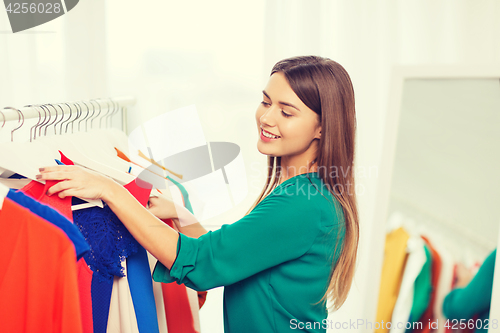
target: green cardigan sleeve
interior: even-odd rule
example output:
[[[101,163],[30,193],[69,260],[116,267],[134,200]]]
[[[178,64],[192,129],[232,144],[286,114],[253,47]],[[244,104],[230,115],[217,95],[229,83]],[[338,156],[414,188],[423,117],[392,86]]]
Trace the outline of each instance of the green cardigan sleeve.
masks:
[[[318,200],[326,199],[313,199],[292,189],[295,185],[291,184],[286,189],[269,195],[254,208],[252,212],[232,224],[224,225],[218,230],[206,234],[196,239],[180,234],[176,260],[170,270],[158,261],[153,272],[153,279],[158,282],[171,282],[175,281],[196,290],[206,290],[220,286],[230,285],[269,268],[299,257],[306,253],[313,244],[321,229],[326,226],[321,217],[322,211],[317,204]],[[335,222],[327,223],[331,227]]]
[[[480,314],[485,311],[489,311],[491,300],[496,252],[496,248],[485,260],[476,274],[469,284],[465,287],[452,290],[445,298],[443,304],[443,313],[446,318],[451,319],[470,319],[476,314]]]

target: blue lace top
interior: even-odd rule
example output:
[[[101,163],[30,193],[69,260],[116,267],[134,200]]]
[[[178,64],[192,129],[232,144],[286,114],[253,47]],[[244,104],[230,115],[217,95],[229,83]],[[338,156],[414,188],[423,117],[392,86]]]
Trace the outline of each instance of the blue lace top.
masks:
[[[121,277],[125,276],[121,262],[126,258],[138,252],[139,244],[109,207],[105,203],[104,208],[94,207],[74,211],[73,216],[74,222],[90,246],[90,251],[84,255],[84,259],[93,272],[101,279],[112,280],[114,275]]]

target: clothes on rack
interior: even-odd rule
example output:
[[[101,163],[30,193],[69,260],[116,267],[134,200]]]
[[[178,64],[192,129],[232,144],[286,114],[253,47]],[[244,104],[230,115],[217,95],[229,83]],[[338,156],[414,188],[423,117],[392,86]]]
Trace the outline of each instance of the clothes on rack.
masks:
[[[406,261],[408,255],[406,251],[407,243],[411,236],[402,228],[398,228],[387,235],[385,244],[384,257],[378,302],[376,321],[378,323],[386,323],[391,320],[394,308],[398,298],[399,288],[401,284]],[[379,333],[388,332],[387,328],[380,325],[378,329],[375,327],[375,332]]]
[[[196,333],[193,315],[189,301],[187,288],[183,285],[180,285],[173,282],[171,283],[162,283],[163,298],[169,333]],[[164,220],[165,223],[174,228],[174,226],[171,220]]]
[[[61,199],[57,195],[47,196],[47,190],[58,182],[48,181],[44,184],[33,180],[17,191],[9,190],[5,199],[30,209],[30,216],[36,216],[61,231],[73,251],[73,267],[65,266],[74,275],[74,299],[77,303],[73,306],[67,305],[76,316],[65,324],[64,331],[91,333],[109,332],[152,333],[200,332],[199,311],[205,300],[207,293],[203,291],[198,292],[183,285],[154,282],[152,276],[156,261],[130,234],[109,207],[96,207],[74,210],[76,202],[87,203],[79,199],[68,197]],[[120,143],[111,139],[116,148],[99,146],[95,154],[89,154],[95,150],[90,147],[79,147],[87,141],[80,132],[78,147],[74,144],[60,145],[68,148],[68,156],[76,156],[82,165],[87,159],[95,165],[119,177],[114,179],[120,182],[143,206],[147,205],[152,187],[124,170],[121,166],[128,164],[114,155],[105,156],[110,151],[115,152],[117,147],[125,151],[129,142]],[[56,159],[57,164],[74,164],[64,153],[65,149],[59,149],[56,135],[47,140],[41,140],[37,143],[44,148],[42,155],[59,150],[57,160],[53,153],[46,161]],[[167,176],[181,194],[183,205],[192,212],[189,196],[184,186]],[[2,271],[0,267],[0,297],[5,302],[1,305],[5,307],[10,298],[3,298],[4,291],[9,285],[4,283],[1,278]],[[16,261],[18,257],[16,249],[10,249],[2,259]],[[35,322],[18,315],[17,319],[26,321],[25,326],[32,328]],[[58,279],[57,275],[52,273],[49,268],[47,279]],[[0,307],[0,319],[10,313]],[[17,170],[8,170],[2,177],[15,174]],[[16,145],[21,157],[23,144]],[[58,332],[58,328],[48,325],[51,332]],[[88,141],[94,144],[102,144],[95,138]],[[13,209],[7,204],[4,216]],[[24,168],[17,178],[24,178]],[[24,268],[23,260],[15,263]],[[24,229],[19,232],[20,238],[24,237]],[[174,315],[182,309],[182,316]],[[71,322],[75,329],[67,329]],[[29,148],[29,153],[33,152],[37,148]],[[22,327],[21,322],[16,322],[17,327]],[[27,223],[30,227],[38,222]],[[33,161],[28,158],[21,163]],[[104,133],[99,132],[100,137],[105,137]],[[0,326],[0,332],[7,331]],[[44,251],[37,248],[40,255]],[[48,316],[46,320],[58,316]],[[8,165],[16,166],[15,162]],[[127,137],[123,134],[120,138]],[[38,260],[37,256],[32,258]]]
[[[187,287],[183,284],[178,284],[174,282],[167,283],[159,282],[154,282],[161,284],[162,297],[168,329],[168,333],[195,333],[200,331],[200,327],[198,311],[203,305],[207,296],[207,291],[196,291]],[[182,184],[171,179],[180,194],[180,198],[184,207],[193,214],[193,209],[190,202],[188,192]],[[177,230],[172,220],[163,220],[164,223]],[[155,266],[152,266],[153,272]],[[168,180],[171,178],[167,176]]]
[[[136,242],[121,223],[116,218],[108,208],[103,209],[94,207],[72,212],[71,207],[72,198],[61,199],[57,196],[46,196],[46,191],[57,182],[48,182],[44,185],[33,180],[22,189],[29,197],[21,192],[9,190],[9,196],[24,202],[35,203],[33,210],[40,206],[38,210],[42,216],[55,216],[66,221],[67,235],[76,239],[74,245],[80,258],[85,252],[88,263],[82,258],[79,262],[80,266],[77,270],[79,279],[80,299],[86,301],[81,304],[82,317],[87,318],[84,322],[84,332],[121,332],[129,330],[135,332],[153,332],[158,323],[156,316],[156,306],[152,289],[151,268],[144,248],[144,256],[136,258],[128,268],[123,261],[123,270],[120,255],[109,257],[109,247],[120,247],[120,242],[128,244]],[[183,292],[181,301],[186,303],[187,307],[183,308],[183,316],[179,317],[173,315],[173,308],[162,310],[170,316],[171,325],[181,327],[177,332],[184,332],[187,324],[195,332],[199,331],[199,318],[196,324],[192,321],[199,308],[197,295],[195,314],[188,298],[186,286],[178,286]],[[102,283],[103,275],[111,276],[122,275],[126,272],[127,279],[116,277],[115,282],[128,287],[127,296],[121,298],[129,305],[127,313],[123,313],[125,308],[121,306],[118,311],[113,312],[112,323],[108,319],[108,312],[110,308],[113,283]],[[125,186],[143,205],[147,204],[151,188],[150,184],[146,185],[138,180]],[[176,295],[168,291],[164,296],[171,304],[180,301],[175,299]],[[83,236],[82,231],[95,250],[87,253],[89,246]],[[66,215],[67,219],[52,208],[43,204],[48,204]],[[188,313],[190,317],[187,323],[182,323]],[[103,235],[111,236],[103,243]],[[140,245],[136,243],[135,248],[135,254]],[[163,323],[165,333],[167,323]],[[136,309],[143,309],[136,314]],[[74,219],[74,224],[68,221]],[[118,306],[124,302],[117,302]],[[88,265],[95,269],[90,270]],[[96,245],[100,247],[95,251]],[[131,323],[131,318],[136,320]],[[108,282],[104,276],[104,282]],[[116,322],[121,323],[117,327]],[[106,245],[103,250],[102,244]],[[143,325],[139,328],[141,321]]]
[[[431,286],[430,293],[429,304],[422,315],[420,321],[423,323],[422,329],[417,328],[415,329],[409,329],[405,331],[408,333],[430,333],[431,330],[428,324],[424,324],[425,323],[434,322],[436,318],[434,311],[435,305],[439,278],[440,278],[442,262],[441,257],[436,249],[432,245],[428,238],[424,236],[422,236],[426,244],[430,251],[430,255],[428,255],[428,260],[430,257],[431,263],[431,276],[430,280]]]
[[[158,332],[158,323],[152,287],[152,282],[146,252],[142,247],[132,236],[108,206],[103,208],[93,207],[73,212],[74,223],[79,227],[80,231],[89,243],[91,249],[84,257],[86,262],[93,272],[91,283],[92,312],[93,332],[107,332],[109,311],[113,286],[114,276],[121,277],[125,276],[121,263],[127,257],[127,272],[129,286],[139,331],[146,332]],[[136,178],[137,180],[124,186],[144,207],[147,203],[152,186]],[[67,197],[56,205],[67,211],[71,211],[71,198]],[[73,164],[69,159],[64,158],[66,163]]]
[[[138,325],[134,307],[130,291],[127,274],[123,277],[115,276],[113,281],[112,294],[111,292],[108,318],[106,331],[109,333],[139,333]],[[121,262],[123,270],[126,271],[127,266],[126,265],[127,261],[125,260]],[[160,330],[160,332],[164,332]]]
[[[74,245],[77,259],[82,258],[90,249],[88,244],[76,226],[65,217],[58,212],[48,206],[44,205],[23,193],[22,191],[15,191],[10,189],[7,195],[8,198],[24,207],[29,209],[33,213],[50,222],[63,230]],[[53,185],[55,182],[47,181],[47,188]],[[27,185],[29,189],[34,185]]]
[[[138,243],[138,251],[127,258],[127,270],[130,289],[136,315],[138,327],[140,332],[159,332],[158,321],[156,313],[156,309],[152,284],[152,280],[147,253],[145,249]],[[152,185],[145,182],[137,178],[135,181],[124,186],[145,208],[147,205]]]
[[[18,191],[10,190],[7,196],[18,203],[29,209],[34,213],[47,220],[53,223],[64,231],[72,241],[75,246],[78,261],[77,264],[77,278],[79,282],[80,306],[83,328],[83,332],[92,332],[92,314],[90,294],[90,287],[92,276],[92,272],[82,257],[90,248],[87,242],[78,229],[72,222],[72,215],[71,211],[65,203],[67,199],[61,199],[57,196],[49,197],[45,195],[46,190],[58,182],[49,181],[44,185],[33,180]],[[59,211],[52,208],[53,206],[58,207]],[[64,216],[60,213],[64,212]]]
[[[424,313],[429,306],[431,293],[432,293],[432,283],[431,278],[432,270],[431,272],[433,258],[432,257],[431,252],[427,244],[424,244],[424,249],[425,261],[417,277],[414,282],[414,294],[412,306],[409,318],[408,319],[409,322],[418,322],[422,323],[421,318]]]
[[[126,229],[110,210],[106,212],[97,206],[79,211],[73,212],[75,223],[80,226],[80,230],[86,235],[85,228],[81,227],[78,221],[84,221],[91,230],[95,226],[107,226],[109,235],[117,232],[121,236],[120,241],[116,241],[116,236],[112,236],[112,245],[125,250],[132,244],[133,250],[127,255],[123,255],[125,259],[126,274],[113,274],[113,286],[109,283],[97,282],[93,275],[92,294],[93,313],[100,313],[99,317],[94,316],[94,332],[105,332],[105,326],[108,332],[129,330],[134,333],[137,327],[137,332],[158,332],[162,326],[164,332],[199,332],[200,328],[198,313],[200,307],[199,302],[205,302],[206,292],[200,292],[199,301],[197,292],[187,288],[183,285],[177,286],[162,284],[162,294],[166,323],[158,320],[151,276],[152,272],[146,250],[132,238]],[[137,178],[134,181],[124,186],[143,206],[147,205],[152,185]],[[187,190],[181,184],[172,180],[177,189],[181,192],[183,204],[192,212]],[[122,268],[117,266],[119,261],[115,256],[115,260],[104,260],[105,262],[112,263],[115,273]],[[119,293],[120,301],[112,302],[113,289],[123,291]],[[93,213],[97,214],[97,220],[102,218],[109,219],[115,223],[96,221],[96,217],[91,218]],[[191,292],[197,294],[195,306],[188,296]],[[111,309],[112,305],[116,306],[125,303],[125,307],[118,309]],[[135,322],[127,327],[124,326],[135,316]],[[61,154],[65,163],[73,164],[70,160]],[[182,307],[172,306],[172,304],[187,304],[189,307]],[[182,310],[182,315],[178,317],[179,310]],[[177,293],[172,291],[173,287],[177,289]],[[94,236],[95,240],[103,237]],[[128,285],[128,292],[123,288]],[[89,266],[92,267],[92,260],[90,260]],[[100,251],[102,255],[108,251]],[[110,313],[114,313],[112,317],[108,317]],[[123,247],[118,244],[124,242]]]
[[[416,310],[418,302],[418,297],[422,297],[417,288],[419,279],[421,279],[422,273],[427,261],[424,242],[421,238],[411,235],[406,244],[407,259],[404,265],[404,270],[402,273],[402,280],[397,295],[397,300],[390,321],[392,323],[405,323],[408,321],[412,321],[411,316]],[[406,329],[406,326],[398,327],[393,325],[390,329],[390,333],[404,333]]]
[[[477,281],[471,282],[470,288],[456,289],[444,297],[453,287],[453,267],[456,266],[451,255],[443,247],[433,243],[427,235],[409,233],[404,227],[399,227],[386,235],[385,253],[377,312],[377,321],[380,326],[380,332],[389,330],[393,333],[427,333],[434,330],[428,325],[438,319],[438,332],[450,332],[444,325],[454,325],[450,321],[446,323],[446,318],[455,319],[482,319],[483,325],[488,315],[493,279],[494,252],[485,261],[485,267],[482,273],[477,275]],[[386,323],[392,323],[382,328],[382,320]],[[478,291],[479,287],[484,288],[484,292]],[[396,327],[398,323],[403,323],[403,326]],[[468,303],[472,305],[467,308]],[[470,333],[474,332],[473,328]]]
[[[82,323],[80,309],[78,288],[75,245],[62,229],[37,215],[10,199],[5,197],[0,214],[0,250],[2,254],[0,258],[0,332],[82,332]]]
[[[93,278],[93,272],[89,267],[84,257],[77,261],[77,273],[79,293],[80,306],[82,325],[84,333],[90,333],[94,332],[93,325],[93,319],[91,291],[91,285]],[[70,196],[63,199],[56,195],[54,196],[49,196],[46,194],[48,189],[57,183],[56,181],[47,181],[46,184],[42,184],[36,181],[32,181],[20,190],[19,191],[29,196],[38,202],[46,205],[59,213],[73,223],[73,213],[71,209],[72,201]]]

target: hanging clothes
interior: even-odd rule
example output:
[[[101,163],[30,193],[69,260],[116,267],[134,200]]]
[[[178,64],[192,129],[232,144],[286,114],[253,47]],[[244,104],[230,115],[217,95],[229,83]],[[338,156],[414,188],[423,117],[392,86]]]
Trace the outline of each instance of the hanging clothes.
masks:
[[[93,318],[92,309],[91,286],[93,273],[84,258],[81,258],[77,263],[77,272],[79,293],[80,307],[83,331],[85,333],[93,333]],[[58,181],[46,181],[45,185],[36,181],[32,181],[19,190],[19,191],[29,196],[35,200],[54,209],[73,223],[73,214],[71,208],[71,197],[67,197],[63,199],[56,195],[48,196],[46,193],[50,187],[58,183]]]
[[[58,227],[63,230],[74,245],[77,259],[80,259],[84,254],[90,250],[89,246],[76,226],[65,217],[53,209],[46,205],[42,204],[21,192],[10,189],[7,195],[8,198],[20,205],[28,209],[33,213],[57,226]]]
[[[127,258],[127,271],[129,284],[140,333],[141,332],[159,333],[158,320],[156,313],[156,309],[152,284],[152,279],[146,250],[138,243],[138,249],[136,253]],[[124,186],[145,208],[147,205],[152,185],[137,178],[134,181]]]
[[[386,239],[384,253],[384,258],[378,302],[376,321],[379,323],[391,321],[392,315],[398,296],[406,261],[408,255],[406,251],[407,243],[410,237],[408,233],[401,227],[387,234]],[[384,326],[374,330],[378,333],[384,333],[389,330]]]
[[[422,267],[420,272],[416,278],[414,282],[414,291],[413,302],[408,322],[417,323],[424,313],[429,306],[432,290],[432,282],[431,278],[432,264],[432,256],[430,248],[427,244],[423,243],[425,254],[425,261]],[[423,325],[427,324],[420,321],[423,329]]]
[[[196,333],[193,315],[190,305],[186,286],[181,284],[173,283],[162,283],[163,298],[168,330],[169,333]],[[172,220],[162,220],[171,227],[173,227]]]
[[[75,223],[79,226],[84,236],[87,234],[89,242],[93,242],[94,247],[100,251],[88,255],[86,259],[90,267],[94,267],[93,272],[99,272],[97,276],[93,276],[92,283],[92,303],[94,318],[94,332],[106,332],[108,323],[114,277],[122,277],[126,275],[134,308],[135,315],[139,332],[158,333],[159,331],[151,275],[146,251],[132,236],[108,206],[103,209],[94,207],[74,212]],[[124,186],[144,207],[147,205],[152,185],[138,178]],[[74,164],[60,151],[62,161],[66,164]],[[127,260],[127,272],[123,271],[122,260]],[[97,253],[100,258],[94,258]]]
[[[82,323],[79,300],[77,278],[75,246],[64,231],[8,198],[5,198],[0,213],[0,277],[0,332],[39,332],[43,333],[74,332],[78,333],[82,332]]]
[[[158,323],[152,287],[152,283],[146,251],[132,236],[107,205],[103,208],[93,207],[74,212],[75,223],[79,226],[82,233],[90,244],[91,250],[86,259],[94,274],[92,281],[92,300],[94,324],[94,332],[106,332],[108,324],[108,319],[114,276],[121,277],[127,275],[139,332],[158,332]],[[146,205],[151,188],[147,189],[145,183],[139,183],[140,179],[123,186],[144,205]],[[122,261],[127,257],[127,272],[123,272]]]
[[[198,311],[205,301],[207,292],[197,292],[184,286],[176,285],[178,291],[182,289],[178,301],[184,305],[180,307],[184,314],[176,318],[174,310],[166,311],[164,303],[162,309],[163,320],[159,325],[151,275],[155,265],[150,265],[147,252],[132,237],[128,237],[126,228],[115,220],[110,209],[93,207],[72,212],[71,205],[77,198],[68,197],[61,199],[56,195],[50,196],[46,195],[48,189],[59,182],[47,181],[45,185],[33,180],[18,192],[12,190],[11,197],[46,207],[46,212],[39,212],[39,215],[55,214],[66,223],[60,223],[66,233],[67,237],[74,238],[73,246],[79,259],[75,270],[78,282],[80,304],[79,308],[82,327],[82,332],[86,333],[114,331],[135,333],[140,332],[159,332],[158,326],[163,325],[162,333],[167,331],[166,313],[171,319],[173,333],[175,325],[188,315],[190,319],[186,320],[180,332],[199,332],[200,325]],[[136,180],[124,186],[143,206],[147,205],[152,185]],[[89,248],[86,240],[99,238],[98,226],[113,226],[104,232],[108,237],[105,242],[93,242]],[[165,293],[160,286],[161,303],[167,302],[169,307],[177,300],[169,287]],[[110,239],[119,240],[122,244],[134,245],[125,247],[125,254],[111,250],[112,255],[110,257],[110,246],[114,248],[115,242],[109,242]],[[181,192],[186,206],[192,211],[186,190],[180,183],[173,181]],[[121,296],[128,294],[128,296],[116,299],[117,303],[112,301],[113,290],[117,281]],[[119,319],[121,327],[109,322],[110,317]],[[61,153],[63,162],[70,164],[74,164]],[[128,289],[128,293],[123,293],[124,287]],[[91,247],[99,251],[88,251]],[[104,250],[98,246],[105,245]],[[96,227],[92,230],[88,225]],[[184,330],[189,326],[189,331]]]
[[[439,254],[441,261],[441,267],[440,274],[437,285],[436,294],[436,298],[434,306],[434,313],[436,317],[440,324],[438,328],[438,332],[441,333],[446,331],[445,327],[443,326],[446,319],[445,318],[442,311],[442,306],[444,299],[448,293],[452,290],[452,284],[454,272],[454,260],[453,256],[446,247],[441,243],[434,241],[433,246]]]
[[[130,289],[127,276],[121,277],[115,277],[114,277],[112,293],[110,300],[109,312],[107,326],[107,333],[139,333],[135,311],[130,292]],[[121,262],[124,271],[126,271],[126,260]]]
[[[161,282],[168,328],[170,333],[195,332],[200,332],[199,311],[205,302],[207,295],[207,291],[196,291],[182,284],[166,283]],[[180,192],[183,206],[192,214],[194,214],[193,208],[190,202],[188,192],[183,185],[167,176],[167,179],[171,180]],[[162,221],[178,231],[172,221],[171,219]],[[197,302],[194,296],[195,294],[197,297]],[[153,268],[152,273],[155,272]]]
[[[166,321],[158,319],[157,312],[157,305],[154,294],[149,261],[147,251],[138,244],[138,251],[134,254],[130,255],[122,264],[126,269],[126,274],[122,277],[115,277],[113,284],[113,292],[116,297],[111,296],[110,307],[110,315],[108,319],[107,332],[166,332]],[[134,181],[124,186],[143,206],[147,205],[152,186],[148,183],[144,182],[138,178]],[[130,325],[129,323],[134,320],[136,321]],[[119,310],[116,306],[120,306]],[[128,311],[129,315],[125,315]]]
[[[106,332],[113,281],[114,276],[122,276],[126,273],[122,270],[121,262],[123,259],[137,251],[137,243],[109,207],[105,206],[104,208],[95,207],[74,211],[74,221],[90,245],[91,251],[83,257],[93,272],[91,284],[91,290],[93,321],[93,329],[95,333]]]
[[[401,333],[405,332],[406,327],[397,327],[397,323],[404,323],[408,322],[411,315],[412,307],[415,302],[415,298],[417,290],[416,285],[418,278],[421,274],[426,262],[426,254],[424,242],[420,237],[415,236],[411,236],[407,243],[406,252],[407,250],[408,256],[404,269],[401,284],[398,293],[396,302],[391,319],[392,326],[390,330],[391,333]]]
[[[160,333],[168,333],[167,322],[163,297],[162,287],[161,283],[159,283],[153,280],[153,289],[154,297],[156,305],[156,312],[158,320],[159,329]],[[156,262],[156,258],[154,257],[148,252],[148,261],[149,261],[151,276]]]
[[[415,333],[430,333],[431,329],[429,323],[434,322],[437,317],[434,311],[436,301],[438,284],[440,278],[442,262],[439,254],[430,241],[427,237],[421,236],[424,240],[429,248],[431,252],[432,261],[431,274],[431,280],[432,292],[431,290],[429,305],[422,316],[419,321],[424,324],[422,325],[422,329],[418,329],[410,330],[410,332]],[[440,324],[443,325],[443,323]]]
[[[80,265],[78,273],[79,277],[82,303],[82,317],[85,317],[85,332],[106,332],[114,276],[122,276],[126,273],[128,274],[130,290],[140,332],[158,332],[158,326],[152,284],[151,274],[145,251],[139,243],[134,239],[112,211],[107,206],[103,208],[93,207],[71,212],[71,197],[60,199],[57,195],[49,196],[45,194],[49,188],[58,182],[49,181],[44,185],[34,181],[20,189],[40,202],[46,203],[72,219],[90,245],[91,249],[84,257],[85,261]],[[124,186],[145,206],[152,186],[138,180]],[[124,272],[121,263],[122,259],[132,256],[138,253],[142,249],[142,253],[128,262],[127,272]]]

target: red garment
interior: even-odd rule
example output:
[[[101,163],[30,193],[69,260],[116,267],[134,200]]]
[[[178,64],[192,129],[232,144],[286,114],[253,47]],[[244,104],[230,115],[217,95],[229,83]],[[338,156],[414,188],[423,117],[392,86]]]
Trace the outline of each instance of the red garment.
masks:
[[[428,323],[436,321],[435,315],[433,311],[436,297],[437,288],[441,271],[442,262],[439,254],[431,244],[429,240],[425,236],[421,236],[429,247],[431,253],[432,259],[431,274],[431,281],[432,289],[429,304],[427,308],[419,321],[420,323],[424,323],[422,329],[414,329],[412,333],[430,333],[431,331]]]
[[[80,299],[80,308],[81,312],[82,320],[83,333],[93,333],[93,323],[92,308],[91,289],[91,285],[93,274],[92,270],[89,267],[83,257],[77,263],[77,271],[78,283]]]
[[[60,153],[61,157],[61,162],[65,165],[74,165],[73,161],[72,161],[68,158],[59,150],[57,151]]]
[[[167,326],[169,333],[198,333],[194,328],[194,321],[185,285],[180,285],[174,282],[170,283],[161,283],[166,316]],[[173,227],[172,219],[162,220],[171,227]]]
[[[22,188],[20,191],[38,201],[39,202],[49,206],[54,209],[67,218],[71,221],[73,221],[72,215],[71,204],[72,197],[67,197],[63,199],[59,198],[57,194],[50,196],[46,195],[48,189],[60,181],[47,180],[45,185],[40,183],[36,181],[32,181]]]
[[[76,263],[77,270],[78,284],[80,296],[80,307],[83,331],[85,333],[93,333],[92,301],[91,296],[91,284],[93,273],[83,258],[82,258]],[[60,181],[47,180],[45,185],[34,180],[21,189],[22,192],[41,203],[48,205],[73,222],[71,206],[72,197],[67,197],[62,199],[57,195],[50,196],[46,195],[48,189]]]
[[[200,310],[206,301],[208,291],[205,291],[198,291],[197,294],[198,294],[199,308]],[[172,227],[172,222],[171,220],[167,220],[169,221],[168,225]],[[184,196],[182,196],[183,205],[185,206]],[[162,192],[158,190],[160,193]],[[176,186],[178,187],[177,184]]]
[[[150,192],[151,194],[152,185],[149,183],[142,180],[138,178],[135,179],[135,180],[123,186],[134,196],[135,200],[136,199],[145,207],[146,207],[149,200]]]
[[[5,197],[0,216],[0,332],[78,332],[82,332],[82,327],[76,271],[76,255],[73,243],[60,228],[46,221]]]
[[[198,291],[198,296],[199,306],[200,310],[204,304],[206,300],[207,295],[207,291]]]

